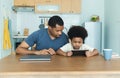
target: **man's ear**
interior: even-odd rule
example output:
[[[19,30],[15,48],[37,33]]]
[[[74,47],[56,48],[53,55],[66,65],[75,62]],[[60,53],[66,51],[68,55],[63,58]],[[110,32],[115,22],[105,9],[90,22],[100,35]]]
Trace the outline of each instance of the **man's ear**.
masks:
[[[49,25],[48,28],[49,29],[51,30],[52,29]]]

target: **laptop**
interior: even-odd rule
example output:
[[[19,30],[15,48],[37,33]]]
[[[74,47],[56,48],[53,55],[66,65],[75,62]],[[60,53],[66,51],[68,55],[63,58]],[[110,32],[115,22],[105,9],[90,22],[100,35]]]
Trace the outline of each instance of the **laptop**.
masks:
[[[50,61],[51,59],[51,55],[24,55],[20,57],[20,61]]]

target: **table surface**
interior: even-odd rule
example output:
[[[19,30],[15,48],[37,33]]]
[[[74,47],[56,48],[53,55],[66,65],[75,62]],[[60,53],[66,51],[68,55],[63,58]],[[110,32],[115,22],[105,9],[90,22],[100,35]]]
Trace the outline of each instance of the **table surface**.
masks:
[[[88,57],[82,57],[78,56],[72,57],[66,57],[57,55],[53,55],[51,59],[51,61],[21,61],[18,59],[22,56],[18,55],[9,55],[9,56],[0,60],[0,73],[5,72],[11,72],[9,73],[16,72],[68,72],[66,71],[73,72],[97,72],[95,71],[100,72],[120,72],[120,60],[119,58],[115,59],[111,59],[110,61],[105,61],[103,57],[101,56],[100,55],[87,58]]]

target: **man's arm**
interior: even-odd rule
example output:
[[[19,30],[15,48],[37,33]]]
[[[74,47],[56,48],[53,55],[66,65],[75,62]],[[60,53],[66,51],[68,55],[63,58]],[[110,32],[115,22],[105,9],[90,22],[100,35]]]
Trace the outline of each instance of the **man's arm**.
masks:
[[[38,50],[40,51],[34,50],[28,50],[28,49],[30,46],[24,41],[17,47],[16,52],[16,53],[21,54],[32,54],[39,55],[44,54],[42,55],[51,54],[52,55],[56,53],[52,50],[54,49],[50,49],[46,50],[48,49]]]
[[[28,50],[29,46],[24,40],[16,49],[16,53],[21,54],[34,54],[34,51],[32,51]]]
[[[46,50],[46,49],[38,51],[34,50],[28,50],[28,49],[30,46],[24,41],[17,47],[16,52],[18,54],[34,54],[38,55],[43,54],[49,54],[49,50]]]

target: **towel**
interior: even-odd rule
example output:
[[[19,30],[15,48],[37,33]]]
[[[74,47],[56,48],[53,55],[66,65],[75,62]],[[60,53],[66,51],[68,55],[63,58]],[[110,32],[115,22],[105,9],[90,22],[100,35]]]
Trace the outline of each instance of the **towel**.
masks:
[[[8,29],[10,34],[11,46],[13,46],[14,42],[12,36],[13,35],[12,32],[12,22],[10,18],[8,21]]]
[[[4,19],[4,25],[3,38],[3,49],[11,49],[12,46],[11,45],[10,35],[8,27],[8,19]]]

